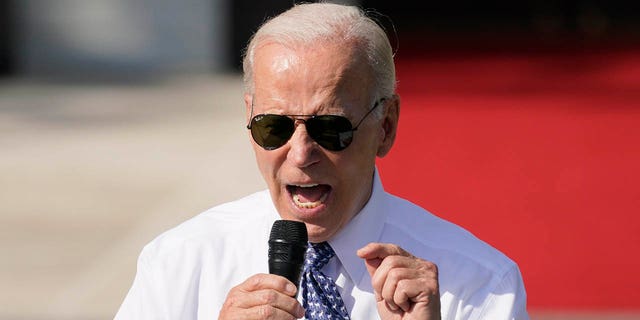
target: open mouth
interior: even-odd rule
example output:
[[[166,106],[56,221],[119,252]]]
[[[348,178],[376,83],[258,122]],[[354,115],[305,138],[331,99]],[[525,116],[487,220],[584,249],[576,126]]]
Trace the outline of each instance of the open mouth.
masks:
[[[309,184],[305,185],[287,185],[287,189],[291,195],[294,203],[297,207],[305,209],[312,209],[317,207],[324,203],[328,196],[331,190],[331,186],[322,184]]]

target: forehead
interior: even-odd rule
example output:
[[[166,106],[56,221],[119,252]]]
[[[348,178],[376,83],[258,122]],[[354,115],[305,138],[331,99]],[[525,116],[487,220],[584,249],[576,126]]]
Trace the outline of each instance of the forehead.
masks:
[[[350,113],[351,109],[368,105],[373,98],[373,82],[371,69],[363,52],[353,44],[347,43],[338,44],[326,41],[311,45],[290,47],[275,43],[268,43],[261,46],[256,49],[254,61],[254,104],[289,112],[295,112],[303,114],[317,113],[326,111]]]

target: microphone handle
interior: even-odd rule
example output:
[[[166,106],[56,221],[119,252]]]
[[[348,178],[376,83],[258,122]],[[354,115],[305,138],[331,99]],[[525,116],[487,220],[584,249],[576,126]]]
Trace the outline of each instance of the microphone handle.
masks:
[[[304,259],[306,251],[306,245],[295,244],[293,243],[288,243],[281,241],[269,241],[270,258],[269,261],[269,273],[279,275],[284,277],[299,287],[300,278],[304,264]]]

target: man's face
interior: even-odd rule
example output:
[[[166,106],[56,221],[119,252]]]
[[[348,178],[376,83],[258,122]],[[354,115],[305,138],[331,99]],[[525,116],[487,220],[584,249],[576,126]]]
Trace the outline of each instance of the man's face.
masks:
[[[394,111],[390,117],[387,111],[382,120],[374,115],[369,115],[354,133],[353,142],[343,151],[329,151],[320,146],[307,134],[305,124],[299,121],[291,139],[282,147],[268,151],[259,146],[251,139],[259,168],[269,188],[271,196],[280,215],[284,219],[306,222],[310,241],[318,242],[327,240],[343,227],[366,203],[370,196],[376,155],[385,155],[392,145],[397,123],[397,101],[394,97],[385,104],[391,104]],[[328,43],[320,47],[290,49],[277,44],[266,44],[256,49],[254,64],[254,94],[245,96],[248,117],[253,102],[253,115],[265,113],[291,115],[341,115],[347,117],[354,126],[373,105],[373,82],[370,69],[363,57],[347,46],[341,46]]]

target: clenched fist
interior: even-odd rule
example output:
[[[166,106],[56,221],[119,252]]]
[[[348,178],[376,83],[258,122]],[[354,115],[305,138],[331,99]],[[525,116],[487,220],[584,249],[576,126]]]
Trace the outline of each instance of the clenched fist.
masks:
[[[414,256],[398,246],[393,244],[371,243],[357,251],[357,255],[364,260],[372,281],[372,285],[376,297],[378,311],[382,320],[407,320],[411,319],[420,320],[440,320],[440,300],[437,265]]]

